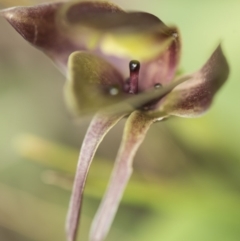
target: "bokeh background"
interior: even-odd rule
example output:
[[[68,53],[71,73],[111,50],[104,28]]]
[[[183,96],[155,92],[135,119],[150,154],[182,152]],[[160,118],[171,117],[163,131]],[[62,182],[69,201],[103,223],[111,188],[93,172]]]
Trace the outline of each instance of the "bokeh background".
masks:
[[[182,33],[183,48],[180,68],[181,72],[191,72],[198,69],[206,60],[221,41],[232,71],[227,82],[218,94],[212,107],[206,115],[198,119],[189,119],[173,118],[152,127],[136,156],[134,164],[134,174],[126,191],[112,228],[106,240],[111,241],[203,241],[240,241],[240,235],[240,95],[240,26],[240,0],[204,0],[200,1],[184,0],[119,0],[114,2],[127,9],[151,12],[161,18],[165,23],[177,25]],[[78,153],[89,122],[86,118],[76,123],[66,109],[63,99],[62,90],[65,79],[51,63],[49,59],[22,39],[5,20],[0,19],[0,241],[65,241],[64,225]],[[121,138],[124,121],[121,121],[107,136],[99,148],[90,171],[84,198],[84,205],[80,231],[78,240],[86,241],[91,221],[104,192]],[[31,5],[45,1],[15,0],[0,0],[0,8],[18,5]]]

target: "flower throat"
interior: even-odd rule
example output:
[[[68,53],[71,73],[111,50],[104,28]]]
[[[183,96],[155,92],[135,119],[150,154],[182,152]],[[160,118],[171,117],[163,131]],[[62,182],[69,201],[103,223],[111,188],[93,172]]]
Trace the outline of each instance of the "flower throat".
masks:
[[[130,77],[127,79],[125,87],[125,91],[130,94],[137,94],[138,92],[138,86],[139,76],[140,66],[141,66],[139,61],[135,60],[131,60],[133,61],[130,61],[129,65]],[[163,86],[159,83],[156,83],[154,86],[155,89],[158,89]]]

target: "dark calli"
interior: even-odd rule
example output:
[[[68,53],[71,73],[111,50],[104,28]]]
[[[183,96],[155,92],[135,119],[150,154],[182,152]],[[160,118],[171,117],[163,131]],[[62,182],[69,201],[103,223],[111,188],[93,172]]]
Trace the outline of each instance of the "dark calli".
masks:
[[[192,74],[176,77],[176,72],[180,57],[181,48],[180,35],[176,27],[168,27],[154,15],[143,12],[127,12],[112,3],[100,1],[72,1],[45,4],[29,7],[16,7],[0,11],[1,15],[31,44],[48,55],[67,78],[64,91],[66,102],[71,111],[77,116],[96,113],[88,129],[81,148],[69,209],[66,226],[67,237],[68,241],[75,241],[82,203],[82,197],[88,171],[92,160],[98,146],[108,131],[122,118],[127,117],[121,145],[117,155],[114,169],[106,192],[92,224],[89,241],[102,241],[106,236],[112,223],[125,188],[132,172],[132,161],[137,150],[151,124],[170,116],[193,117],[200,116],[208,110],[216,93],[226,80],[230,69],[219,45],[201,69]]]

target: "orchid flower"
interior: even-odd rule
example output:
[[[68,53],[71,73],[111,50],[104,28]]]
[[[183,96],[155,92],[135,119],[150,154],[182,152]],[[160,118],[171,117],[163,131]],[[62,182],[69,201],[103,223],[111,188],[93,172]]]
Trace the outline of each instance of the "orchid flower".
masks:
[[[168,27],[154,15],[143,12],[127,12],[112,3],[100,1],[72,1],[44,4],[31,7],[18,7],[2,10],[1,14],[26,40],[49,56],[67,78],[64,91],[68,107],[77,116],[96,113],[88,129],[81,148],[68,214],[66,226],[67,237],[68,241],[76,240],[78,226],[83,197],[83,193],[88,171],[96,150],[106,133],[122,118],[127,117],[121,145],[117,155],[114,169],[106,192],[92,224],[90,234],[90,241],[102,241],[107,235],[124,191],[132,172],[132,164],[135,153],[142,142],[151,124],[171,116],[190,117],[198,117],[208,110],[216,93],[226,80],[229,73],[229,68],[220,45],[216,49],[201,69],[194,73],[180,77],[175,77],[179,61],[181,49],[180,35],[176,27]]]

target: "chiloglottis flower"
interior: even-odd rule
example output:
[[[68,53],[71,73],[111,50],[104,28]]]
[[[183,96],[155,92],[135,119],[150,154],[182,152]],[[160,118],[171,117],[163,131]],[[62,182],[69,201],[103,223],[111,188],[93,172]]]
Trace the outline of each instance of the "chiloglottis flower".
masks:
[[[97,148],[108,131],[122,118],[127,117],[121,145],[117,155],[113,172],[108,187],[92,224],[90,234],[90,241],[102,241],[106,237],[117,210],[120,201],[132,172],[132,161],[137,150],[151,124],[170,116],[193,117],[199,116],[206,112],[210,106],[216,93],[228,78],[229,68],[220,45],[216,49],[200,70],[188,75],[176,77],[176,72],[179,61],[181,49],[180,35],[176,27],[168,27],[154,15],[143,12],[126,12],[114,4],[101,1],[76,1],[45,4],[32,7],[17,7],[0,11],[1,15],[29,42],[49,56],[67,78],[64,91],[67,104],[73,113],[78,116],[91,113],[96,113],[88,129],[81,148],[66,225],[67,241],[75,241],[82,203],[83,192],[89,168]]]

